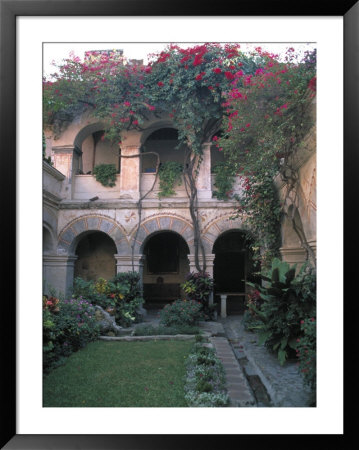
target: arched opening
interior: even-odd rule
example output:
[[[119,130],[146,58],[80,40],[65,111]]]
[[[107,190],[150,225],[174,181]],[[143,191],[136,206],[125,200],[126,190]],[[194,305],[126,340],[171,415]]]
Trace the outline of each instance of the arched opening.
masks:
[[[246,294],[248,290],[247,281],[256,281],[255,274],[259,269],[253,260],[247,234],[242,231],[235,230],[223,233],[216,241],[213,248],[213,252],[215,255],[213,272],[214,274],[214,291],[216,301],[219,301],[219,294],[227,294],[227,310],[229,314],[234,313],[239,314],[244,312],[246,300]]]
[[[120,151],[119,146],[112,143],[105,137],[104,130],[97,130],[88,135],[83,140],[81,144],[82,157],[79,172],[79,174],[92,174],[94,167],[100,164],[114,164],[117,170],[117,173],[120,173],[121,165]]]
[[[156,164],[157,160],[156,155],[150,154],[146,155],[146,153],[155,152],[159,155],[160,161],[162,163],[169,161],[174,161],[184,164],[184,154],[185,146],[181,145],[178,139],[178,131],[173,128],[161,128],[151,133],[142,146],[141,150],[144,154],[141,159],[142,161],[142,173],[150,173],[155,172]]]
[[[49,230],[44,226],[43,227],[43,254],[47,255],[52,253],[54,250],[54,242],[51,234]]]
[[[185,278],[189,271],[189,264],[188,259],[189,249],[187,244],[183,238],[177,233],[169,231],[164,231],[151,235],[145,244],[144,249],[145,260],[143,274],[143,282],[145,305],[146,308],[158,308],[162,307],[166,304],[182,297],[183,295],[181,291],[180,284],[184,282]]]
[[[117,251],[114,241],[105,233],[98,231],[84,233],[81,237],[76,247],[75,252],[78,258],[75,263],[74,270],[74,277],[80,277],[87,281],[96,280],[100,277],[108,280],[115,276],[116,272],[116,262],[114,256]]]

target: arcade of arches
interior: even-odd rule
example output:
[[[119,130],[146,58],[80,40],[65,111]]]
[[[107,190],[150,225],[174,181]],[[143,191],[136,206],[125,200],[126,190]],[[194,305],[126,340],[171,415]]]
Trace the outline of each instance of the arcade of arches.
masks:
[[[91,281],[97,277],[112,278],[116,272],[140,271],[145,296],[148,306],[183,297],[180,287],[188,272],[196,271],[194,252],[194,237],[187,195],[183,184],[176,187],[176,194],[167,198],[159,198],[154,172],[155,162],[150,152],[157,152],[161,162],[170,161],[183,162],[184,148],[177,148],[178,134],[169,116],[164,114],[160,117],[151,116],[141,131],[132,130],[125,133],[119,146],[112,144],[103,137],[104,124],[87,115],[77,119],[56,138],[46,129],[46,156],[52,158],[53,166],[43,161],[43,195],[44,213],[43,242],[43,275],[45,292],[51,287],[66,294],[71,293],[74,275]],[[228,294],[228,311],[235,311],[243,306],[243,296],[246,289],[245,280],[249,280],[255,271],[244,235],[244,229],[241,216],[230,221],[237,204],[234,200],[222,201],[213,196],[215,177],[213,166],[224,158],[210,142],[204,142],[202,148],[202,160],[196,181],[198,196],[197,214],[203,235],[207,271],[214,277],[215,285],[214,300],[218,302],[220,292]],[[300,163],[300,178],[301,186],[295,220],[303,226],[310,246],[315,252],[316,244],[315,137],[307,140],[306,156]],[[307,254],[291,231],[290,224],[287,220],[282,227],[282,257],[292,263],[302,263]],[[101,163],[115,163],[117,170],[115,187],[103,187],[92,174],[93,167]],[[240,180],[236,180],[235,193],[241,194]],[[141,212],[139,217],[138,201],[143,196]]]

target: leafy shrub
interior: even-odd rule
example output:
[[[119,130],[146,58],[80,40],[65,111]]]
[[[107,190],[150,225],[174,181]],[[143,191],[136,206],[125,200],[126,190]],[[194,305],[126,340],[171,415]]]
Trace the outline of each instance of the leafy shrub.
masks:
[[[74,282],[73,297],[83,296],[89,300],[94,304],[100,306],[104,309],[110,309],[114,311],[115,319],[117,323],[123,326],[128,326],[139,319],[139,309],[143,303],[143,299],[141,295],[140,283],[140,276],[138,272],[123,272],[118,274],[109,281],[102,278],[97,279],[97,281],[86,281],[80,278],[76,278]]]
[[[316,321],[314,317],[310,317],[312,318],[307,318],[301,321],[301,329],[303,333],[302,337],[297,339],[297,349],[296,347],[297,356],[299,359],[299,369],[304,378],[305,383],[314,391],[316,390]]]
[[[295,267],[290,267],[288,263],[280,261],[279,259],[274,259],[272,263],[272,267],[270,271],[270,278],[262,275],[261,277],[267,286],[254,285],[248,282],[259,291],[262,302],[261,306],[257,307],[253,305],[251,307],[256,314],[260,324],[251,328],[259,331],[259,344],[265,343],[268,347],[277,352],[280,363],[283,364],[289,355],[294,353],[297,344],[296,340],[301,336],[300,322],[306,318],[315,315],[316,283],[315,270],[307,264],[303,266],[297,277],[295,279]]]
[[[113,164],[100,164],[96,166],[95,166],[93,170],[93,174],[95,175],[96,181],[100,182],[103,186],[110,187],[111,187],[115,186],[116,180],[116,176],[117,170],[115,165]]]
[[[196,324],[197,322],[203,318],[202,309],[202,304],[193,300],[177,300],[171,304],[167,304],[160,312],[160,323],[166,326],[180,326],[187,325],[191,326]]]
[[[73,285],[72,297],[75,298],[83,297],[93,304],[99,305],[104,309],[111,306],[115,306],[113,300],[109,297],[107,293],[103,292],[101,288],[101,283],[97,285],[97,282],[84,280],[80,277],[75,277]],[[102,280],[101,278],[97,281]]]
[[[260,296],[260,292],[256,289],[251,293],[247,294],[247,301],[246,306],[247,308],[244,313],[243,318],[243,325],[246,330],[250,330],[257,327],[261,322],[258,317],[258,314],[256,313],[256,309],[261,307],[262,301]]]
[[[91,303],[80,297],[79,299],[59,300],[55,309],[46,303],[43,309],[43,364],[45,372],[49,371],[53,367],[65,357],[83,347],[89,342],[95,340],[99,334],[99,327],[95,315],[95,309]]]
[[[203,311],[205,319],[211,319],[213,316],[214,308],[214,304],[211,308],[209,304],[209,299],[211,294],[213,290],[213,280],[207,272],[192,272],[187,275],[186,280],[181,286],[181,287],[185,293],[188,300],[199,302],[203,305]]]
[[[204,347],[201,343],[197,342],[194,345],[186,363],[187,370],[185,390],[186,391],[185,398],[189,407],[211,407],[226,406],[228,403],[228,396],[225,387],[225,378],[223,365],[217,357],[213,348]]]

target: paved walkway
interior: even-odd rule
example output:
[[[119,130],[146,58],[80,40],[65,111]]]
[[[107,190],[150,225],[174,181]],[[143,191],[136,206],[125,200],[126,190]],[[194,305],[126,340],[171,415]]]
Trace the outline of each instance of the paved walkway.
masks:
[[[278,361],[276,355],[269,352],[265,346],[257,344],[257,337],[255,333],[249,332],[244,329],[242,315],[233,315],[224,319],[220,318],[215,322],[201,322],[200,326],[203,330],[208,331],[212,334],[210,340],[225,368],[228,392],[231,406],[252,407],[309,407],[312,402],[310,390],[304,384],[295,361],[287,361],[282,367]],[[144,321],[156,325],[159,320],[157,311],[149,311]]]
[[[264,387],[268,395],[268,400],[265,399],[265,394],[258,384],[258,406],[291,407],[309,407],[312,401],[311,396],[310,389],[304,385],[302,376],[299,373],[296,361],[287,361],[282,367],[279,363],[276,355],[269,352],[265,346],[257,344],[257,338],[256,334],[245,330],[243,324],[243,316],[239,315],[237,316],[229,316],[225,319],[219,319],[219,322],[223,324],[228,341],[231,343],[233,350],[245,373],[248,379],[254,381],[252,387],[255,391],[255,386],[259,380]]]
[[[219,360],[222,362],[226,376],[227,391],[230,401],[230,406],[241,407],[256,406],[256,401],[251,388],[243,371],[226,337],[211,337],[210,341],[215,349]]]

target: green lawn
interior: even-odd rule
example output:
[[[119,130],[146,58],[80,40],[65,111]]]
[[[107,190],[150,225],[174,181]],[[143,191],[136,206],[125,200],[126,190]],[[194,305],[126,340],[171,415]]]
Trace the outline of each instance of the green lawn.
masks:
[[[71,355],[63,366],[58,367],[45,377],[43,383],[43,407],[50,407],[185,407],[184,392],[185,361],[194,341],[180,341],[170,340],[168,341],[129,342],[113,342],[97,341],[89,344],[83,349]]]

